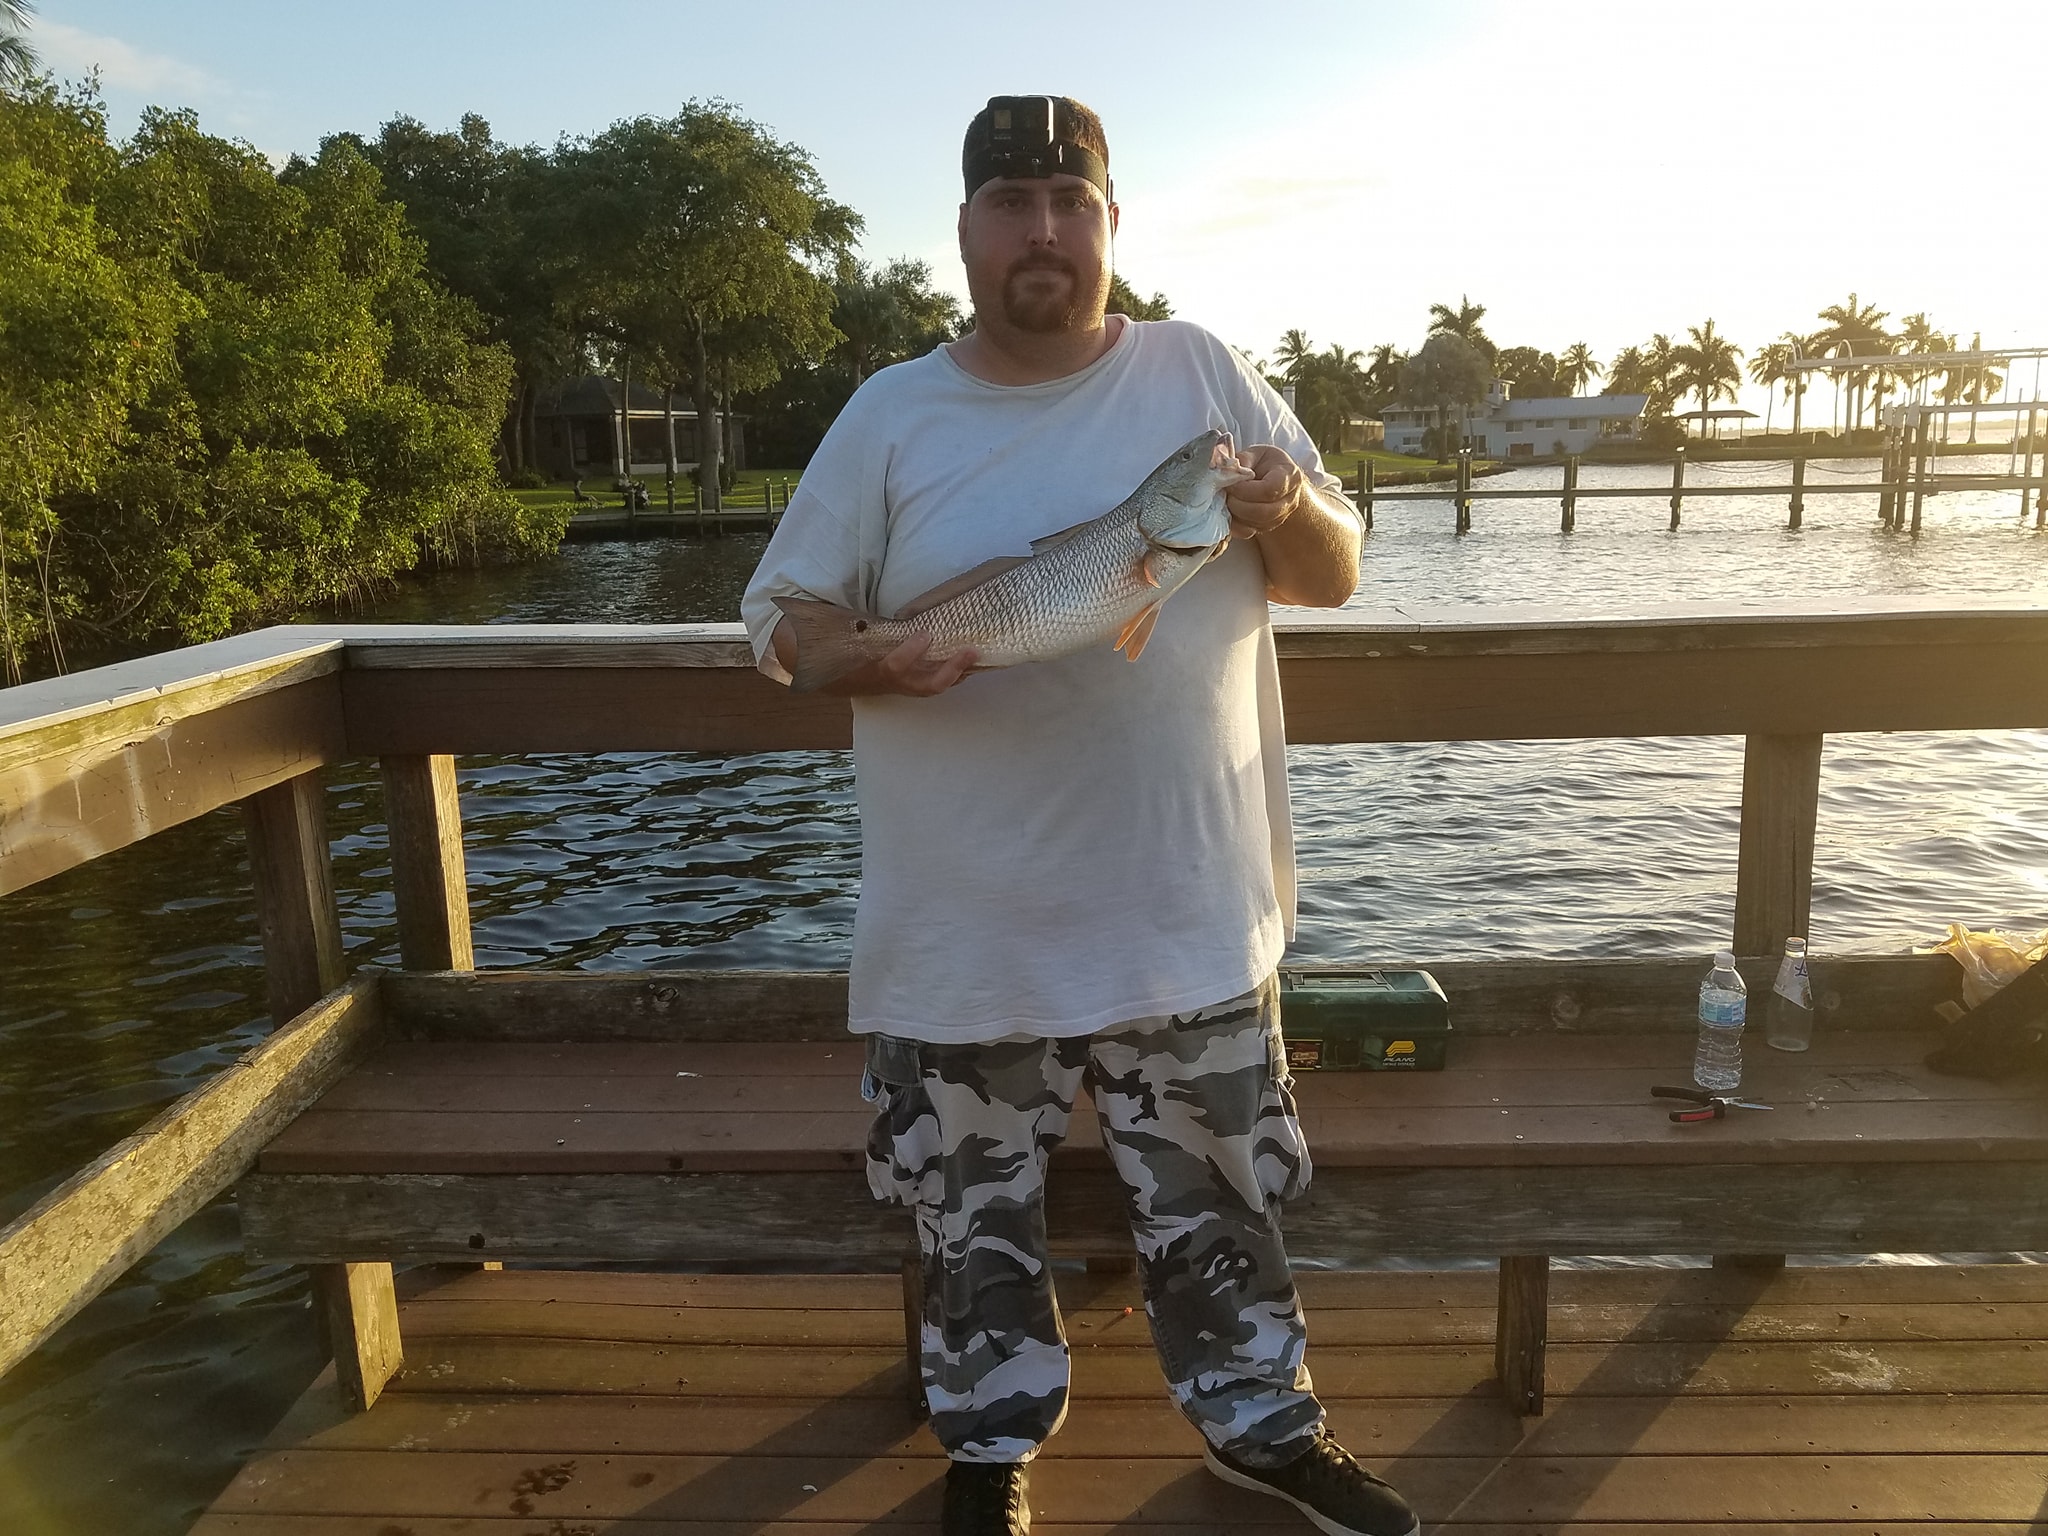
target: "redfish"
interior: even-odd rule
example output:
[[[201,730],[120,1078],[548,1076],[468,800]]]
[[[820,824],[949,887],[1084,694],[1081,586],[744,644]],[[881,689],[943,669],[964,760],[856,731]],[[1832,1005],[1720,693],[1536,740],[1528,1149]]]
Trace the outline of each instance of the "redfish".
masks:
[[[1229,544],[1230,522],[1224,494],[1253,474],[1233,451],[1230,433],[1217,428],[1194,438],[1163,461],[1125,501],[1101,516],[1034,541],[1028,554],[996,557],[932,589],[887,618],[812,599],[781,597],[774,600],[795,629],[796,651],[791,687],[801,692],[824,686],[918,635],[929,636],[928,659],[942,660],[972,648],[979,668],[1003,667],[1071,655],[1110,639],[1133,662],[1141,655],[1165,601]]]

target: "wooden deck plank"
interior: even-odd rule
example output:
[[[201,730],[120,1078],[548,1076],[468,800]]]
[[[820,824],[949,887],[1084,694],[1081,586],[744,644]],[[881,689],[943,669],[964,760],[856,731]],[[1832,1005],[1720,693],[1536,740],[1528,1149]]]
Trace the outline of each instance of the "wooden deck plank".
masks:
[[[1622,1342],[1552,1344],[1550,1414],[1518,1420],[1491,1388],[1491,1349],[1455,1341],[1347,1346],[1319,1336],[1310,1358],[1336,1434],[1415,1499],[1432,1528],[1468,1536],[1691,1536],[1738,1530],[1753,1536],[1904,1536],[1905,1529],[2010,1536],[2048,1519],[2048,1375],[2038,1266],[2010,1265],[1951,1271],[1818,1268],[1755,1276],[1708,1270],[1563,1272],[1574,1294],[1556,1305],[1564,1331],[1620,1334]],[[202,1536],[534,1536],[606,1532],[682,1536],[908,1536],[933,1530],[943,1457],[903,1405],[884,1276],[752,1277],[512,1272],[467,1275],[406,1302],[411,1364],[371,1413],[345,1417],[311,1393],[279,1430],[279,1448],[247,1468],[195,1529]],[[1154,1529],[1183,1536],[1304,1529],[1289,1510],[1218,1485],[1199,1468],[1193,1434],[1168,1404],[1139,1319],[1121,1314],[1128,1278],[1072,1275],[1070,1323],[1102,1321],[1116,1335],[1076,1347],[1073,1413],[1033,1474],[1034,1529],[1056,1536]],[[1463,1326],[1489,1275],[1304,1274],[1312,1328],[1396,1321]],[[1713,1324],[1791,1333],[1831,1311],[1863,1330],[1907,1334],[1916,1319],[2002,1318],[2012,1332],[1995,1340],[1646,1341],[1658,1328]],[[832,1334],[876,1344],[705,1343],[736,1328],[765,1341],[780,1322],[790,1340]],[[656,1336],[624,1345],[579,1337],[624,1322]],[[487,1335],[509,1325],[534,1337]]]
[[[395,1041],[357,1069],[360,1077],[407,1080],[532,1079],[566,1085],[590,1078],[664,1083],[684,1073],[706,1085],[820,1078],[787,1091],[801,1095],[835,1096],[837,1083],[851,1091],[863,1066],[859,1043],[844,1039],[835,1046],[816,1043],[744,1044],[729,1042],[662,1044],[593,1042],[569,1045]],[[1685,1042],[1651,1036],[1560,1036],[1454,1037],[1452,1065],[1439,1073],[1302,1072],[1297,1081],[1333,1101],[1394,1106],[1404,1102],[1484,1103],[1500,1097],[1517,1103],[1643,1102],[1646,1073],[1689,1069]],[[1936,1074],[1923,1066],[1930,1038],[1918,1034],[1872,1033],[1826,1037],[1802,1057],[1755,1049],[1746,1064],[1746,1086],[1762,1085],[1790,1097],[1806,1097],[1811,1089],[1828,1098],[2020,1099],[2037,1096],[2025,1083],[2000,1084]]]
[[[895,1315],[902,1302],[897,1274],[735,1275],[620,1272],[509,1267],[501,1271],[462,1271],[430,1292],[437,1301],[467,1296],[496,1301],[552,1298],[559,1303],[593,1301],[613,1305],[691,1305],[726,1308],[877,1310]],[[1982,1304],[2048,1301],[2048,1264],[2007,1263],[1974,1265],[1892,1264],[1790,1266],[1771,1275],[1753,1304]],[[1297,1286],[1310,1312],[1347,1307],[1485,1306],[1493,1300],[1495,1279],[1491,1268],[1459,1271],[1296,1271]],[[1624,1305],[1666,1300],[1694,1304],[1726,1302],[1732,1294],[1730,1274],[1710,1268],[1646,1267],[1586,1269],[1553,1268],[1551,1298],[1557,1305]],[[1119,1296],[1125,1303],[1134,1299],[1130,1279],[1061,1270],[1056,1281],[1064,1305]]]
[[[1736,1341],[1865,1342],[2048,1339],[2048,1301],[1997,1306],[1939,1305],[1876,1308],[1849,1304],[1777,1304],[1763,1310],[1740,1303],[1583,1305],[1565,1310],[1548,1332],[1552,1343]],[[788,1313],[742,1308],[629,1305],[584,1301],[567,1308],[546,1300],[426,1299],[413,1303],[406,1329],[407,1338],[525,1336],[661,1343],[887,1347],[901,1340],[901,1316],[875,1310],[816,1310]],[[1310,1338],[1317,1346],[1491,1342],[1496,1321],[1493,1306],[1311,1309]],[[1150,1347],[1143,1315],[1119,1299],[1061,1306],[1069,1341],[1073,1348]]]
[[[1550,1390],[1605,1396],[1705,1395],[1774,1393],[1789,1396],[1945,1390],[1961,1393],[2008,1393],[2038,1390],[2048,1378],[2048,1346],[1915,1341],[1847,1343],[1695,1342],[1647,1344],[1553,1344],[1547,1353]],[[720,1393],[739,1399],[818,1393],[879,1398],[903,1391],[901,1351],[876,1346],[776,1347],[747,1351],[740,1369],[737,1350],[717,1345],[639,1344],[595,1340],[437,1337],[408,1340],[407,1364],[397,1381],[407,1390],[475,1393],[517,1382],[534,1392],[643,1395]],[[1319,1346],[1311,1359],[1318,1388],[1339,1396],[1449,1397],[1472,1390],[1493,1376],[1491,1346]],[[1160,1372],[1148,1353],[1106,1349],[1094,1355],[1090,1390],[1104,1398],[1145,1399],[1160,1391]]]
[[[1674,1125],[1654,1102],[1599,1113],[1582,1107],[1503,1106],[1366,1108],[1322,1103],[1311,1091],[1302,1095],[1300,1120],[1319,1165],[1326,1167],[1450,1167],[1543,1164],[1643,1165],[1776,1162],[2029,1161],[2048,1159],[2048,1100],[1818,1104],[1810,1108],[1735,1113],[1718,1123]],[[461,1110],[363,1111],[314,1108],[286,1129],[264,1151],[261,1167],[269,1173],[790,1171],[861,1167],[871,1112],[857,1102],[846,1110],[774,1111],[481,1113]],[[1082,1166],[1107,1164],[1093,1117],[1077,1115],[1056,1161]]]
[[[802,1453],[746,1460],[690,1455],[603,1455],[554,1458],[471,1452],[414,1453],[302,1450],[278,1452],[239,1477],[215,1507],[225,1512],[413,1513],[443,1517],[492,1513],[574,1520],[686,1515],[693,1520],[857,1520],[884,1513],[932,1519],[945,1463],[941,1457],[831,1457]],[[2038,1514],[2048,1496],[2048,1456],[1977,1454],[1898,1457],[1785,1455],[1704,1457],[1370,1457],[1364,1463],[1399,1484],[1427,1521],[1651,1521],[1681,1509],[1729,1522],[1929,1518],[2024,1521]],[[1259,1523],[1271,1507],[1255,1495],[1219,1484],[1188,1455],[1141,1458],[1046,1458],[1033,1470],[1033,1515],[1068,1523],[1112,1517],[1156,1522],[1229,1519]]]
[[[1649,1401],[1578,1397],[1556,1402],[1543,1419],[1520,1420],[1489,1391],[1431,1402],[1325,1394],[1333,1432],[1347,1444],[1386,1458],[1424,1451],[1460,1456],[1505,1455],[1522,1449],[1555,1456],[1770,1454],[1788,1448],[1853,1454],[1916,1454],[1948,1450],[2048,1455],[2048,1403],[2037,1396],[1740,1396]],[[808,1451],[833,1456],[930,1454],[933,1443],[908,1413],[862,1400],[562,1397],[496,1394],[416,1394],[399,1391],[382,1400],[374,1414],[309,1419],[278,1445],[303,1443],[311,1448],[573,1454],[693,1452],[743,1457],[799,1440]],[[1055,1448],[1061,1457],[1128,1457],[1187,1453],[1191,1430],[1162,1402],[1115,1402],[1090,1396],[1085,1375]]]

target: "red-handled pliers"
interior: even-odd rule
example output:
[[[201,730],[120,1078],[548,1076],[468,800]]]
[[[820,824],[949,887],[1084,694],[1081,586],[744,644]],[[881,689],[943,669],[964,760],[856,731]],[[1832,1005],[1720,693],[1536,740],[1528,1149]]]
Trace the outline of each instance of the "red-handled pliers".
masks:
[[[1683,1100],[1697,1107],[1670,1111],[1669,1119],[1678,1124],[1723,1119],[1728,1109],[1770,1110],[1771,1105],[1711,1093],[1705,1090],[1687,1087],[1656,1086],[1650,1091],[1653,1097]]]

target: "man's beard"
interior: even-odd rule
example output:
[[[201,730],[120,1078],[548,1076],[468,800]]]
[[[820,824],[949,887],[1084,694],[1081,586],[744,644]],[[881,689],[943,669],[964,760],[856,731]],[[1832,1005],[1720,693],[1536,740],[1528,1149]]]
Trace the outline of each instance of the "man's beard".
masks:
[[[1021,258],[1005,276],[1002,294],[1003,315],[1008,323],[1020,331],[1036,334],[1051,334],[1088,329],[1098,320],[1096,300],[1100,295],[1084,292],[1076,267],[1064,258],[1047,252]],[[1070,279],[1063,294],[1058,286],[1028,285],[1020,280],[1028,274],[1040,271],[1062,272]]]

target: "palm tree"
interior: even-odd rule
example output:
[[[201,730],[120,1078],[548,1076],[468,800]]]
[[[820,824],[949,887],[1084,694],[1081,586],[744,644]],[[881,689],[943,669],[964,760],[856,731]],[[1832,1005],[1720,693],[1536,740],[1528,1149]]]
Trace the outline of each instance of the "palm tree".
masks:
[[[1801,432],[1801,419],[1804,395],[1810,385],[1810,374],[1804,370],[1794,372],[1787,371],[1785,389],[1794,409],[1793,436],[1796,444]],[[1793,361],[1818,354],[1817,337],[1786,331],[1775,345],[1784,347]]]
[[[1303,372],[1308,360],[1314,353],[1313,344],[1305,331],[1294,327],[1284,332],[1273,358],[1273,366],[1290,383],[1299,386],[1303,381]]]
[[[1932,327],[1924,313],[1916,313],[1903,318],[1897,340],[1897,351],[1904,355],[1923,355],[1953,351],[1956,338]],[[1908,367],[1894,370],[1895,377],[1918,394],[1922,385],[1938,370],[1925,366],[1916,368]]]
[[[18,86],[38,71],[39,63],[38,57],[25,39],[33,7],[25,0],[0,0],[0,86]]]
[[[1383,402],[1392,400],[1398,392],[1401,369],[1407,358],[1390,343],[1382,343],[1373,349],[1365,366],[1365,376],[1372,399]]]
[[[1671,358],[1676,365],[1672,386],[1679,397],[1697,391],[1700,401],[1702,439],[1706,436],[1707,414],[1716,398],[1734,399],[1741,375],[1737,360],[1743,350],[1716,332],[1713,320],[1709,317],[1703,326],[1689,327],[1689,343],[1669,349]]]
[[[1498,349],[1478,324],[1486,313],[1485,306],[1472,303],[1467,295],[1461,295],[1460,304],[1455,310],[1444,304],[1432,304],[1429,309],[1430,319],[1429,334],[1454,334],[1477,348],[1491,361]]]
[[[1602,372],[1586,343],[1582,342],[1571,345],[1559,358],[1558,377],[1572,395],[1578,395],[1591,380]]]
[[[1769,435],[1776,394],[1776,385],[1789,377],[1785,367],[1794,357],[1793,349],[1783,340],[1765,344],[1752,355],[1748,368],[1751,380],[1767,389],[1767,407],[1765,436]]]
[[[1974,363],[1956,366],[1947,371],[1940,397],[1947,403],[1968,402],[1972,407],[1968,442],[1974,444],[1977,440],[1977,407],[1990,402],[1991,397],[2003,388],[2004,374],[1992,360],[1987,359]],[[1974,353],[1981,352],[1981,332],[1973,334],[1970,350]]]
[[[1855,358],[1888,352],[1891,336],[1881,327],[1888,314],[1872,305],[1860,305],[1857,294],[1851,291],[1846,304],[1829,306],[1818,311],[1818,318],[1827,324],[1812,337],[1817,355]],[[1860,425],[1868,375],[1860,369],[1846,369],[1851,396],[1850,431]]]

